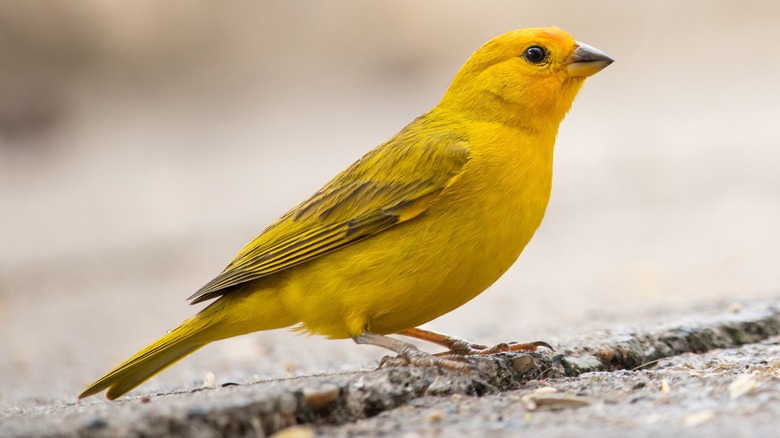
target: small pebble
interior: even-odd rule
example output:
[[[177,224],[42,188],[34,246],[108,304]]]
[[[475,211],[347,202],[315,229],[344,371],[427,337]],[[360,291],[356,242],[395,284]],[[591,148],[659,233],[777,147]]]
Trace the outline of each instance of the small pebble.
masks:
[[[732,400],[740,397],[751,392],[756,388],[758,384],[758,380],[755,376],[750,374],[745,374],[747,375],[742,375],[736,378],[728,387],[729,395]]]
[[[315,389],[307,388],[303,390],[303,397],[306,402],[312,409],[317,410],[338,399],[341,391],[337,385],[333,384],[324,384]]]
[[[702,411],[696,412],[685,417],[683,421],[684,425],[688,427],[695,427],[710,421],[716,416],[712,410],[704,410]]]
[[[512,365],[515,370],[520,374],[524,374],[533,370],[537,367],[536,362],[532,356],[528,355],[522,355],[524,356],[519,356],[512,359]]]
[[[666,379],[661,380],[661,389],[660,387],[661,398],[664,398],[671,390],[670,385]]]
[[[588,406],[593,403],[589,398],[580,396],[555,393],[543,393],[530,394],[523,396],[521,400],[525,409],[528,411],[553,410],[573,409]]]
[[[214,373],[212,372],[208,372],[204,378],[204,385],[208,388],[215,388],[217,387],[216,382],[216,377]]]
[[[108,423],[106,419],[99,417],[89,417],[84,423],[84,428],[88,430],[93,430],[102,429],[108,426]]]
[[[557,389],[551,386],[546,386],[535,389],[532,394],[548,394],[557,392]]]
[[[442,411],[438,410],[433,410],[428,416],[428,422],[434,424],[438,424],[442,422],[444,417],[444,413]]]
[[[524,385],[524,387],[529,388],[536,388],[540,386],[540,382],[537,380],[528,380]]]
[[[289,361],[284,363],[286,378],[290,378],[294,377],[297,372],[299,367],[296,363]]]
[[[311,438],[315,437],[314,427],[308,426],[303,426],[297,425],[282,430],[272,435],[271,434],[271,438]]]

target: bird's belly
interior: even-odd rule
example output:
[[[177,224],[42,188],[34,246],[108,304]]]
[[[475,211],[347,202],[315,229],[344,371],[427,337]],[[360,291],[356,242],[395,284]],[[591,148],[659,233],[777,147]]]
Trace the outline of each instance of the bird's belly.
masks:
[[[506,210],[507,199],[494,199],[503,208],[493,208],[489,199],[470,209],[432,209],[423,216],[397,226],[370,238],[295,268],[283,292],[285,302],[290,311],[296,313],[307,331],[335,338],[358,336],[364,331],[386,334],[417,326],[453,310],[478,295],[499,278],[515,261],[541,222],[546,204],[545,198],[534,204],[523,200],[522,210],[510,215],[492,213]]]

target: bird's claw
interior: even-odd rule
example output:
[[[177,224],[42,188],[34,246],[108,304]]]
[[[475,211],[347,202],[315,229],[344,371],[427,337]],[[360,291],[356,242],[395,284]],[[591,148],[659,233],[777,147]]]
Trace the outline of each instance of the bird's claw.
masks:
[[[409,365],[425,367],[435,367],[449,370],[465,374],[474,374],[477,370],[475,366],[469,362],[467,358],[463,355],[453,355],[445,356],[435,355],[424,352],[409,344],[408,344],[398,356],[386,356],[381,359],[378,368],[407,366]]]
[[[554,351],[553,347],[549,343],[542,341],[537,341],[529,343],[505,342],[497,344],[493,346],[488,346],[481,344],[471,343],[459,339],[450,345],[449,351],[440,354],[443,355],[487,355],[505,352],[516,352],[520,351],[531,352],[535,352],[540,346],[548,349]]]

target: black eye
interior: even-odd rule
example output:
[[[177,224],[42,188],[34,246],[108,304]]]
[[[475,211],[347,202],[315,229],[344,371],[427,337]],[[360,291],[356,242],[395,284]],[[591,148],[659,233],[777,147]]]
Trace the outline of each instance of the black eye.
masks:
[[[546,50],[542,47],[538,46],[531,46],[526,49],[523,53],[523,58],[530,63],[535,64],[541,63],[546,60],[548,54]]]

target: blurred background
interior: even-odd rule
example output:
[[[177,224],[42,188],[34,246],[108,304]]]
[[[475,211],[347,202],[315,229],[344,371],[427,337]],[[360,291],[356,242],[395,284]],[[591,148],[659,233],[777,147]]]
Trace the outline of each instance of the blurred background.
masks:
[[[282,213],[318,189],[336,173],[437,103],[459,67],[478,46],[500,33],[522,27],[556,25],[616,58],[616,63],[588,81],[559,133],[553,195],[546,220],[516,266],[484,295],[426,327],[487,342],[557,339],[644,313],[689,306],[777,296],[780,291],[780,60],[780,3],[776,1],[607,2],[487,1],[301,1],[227,2],[146,0],[131,2],[0,2],[0,413],[74,401],[80,389],[202,307],[186,305],[184,299],[219,272],[245,243]],[[210,345],[141,388],[140,393],[197,387],[209,371],[219,383],[373,367],[385,351],[276,330]]]

